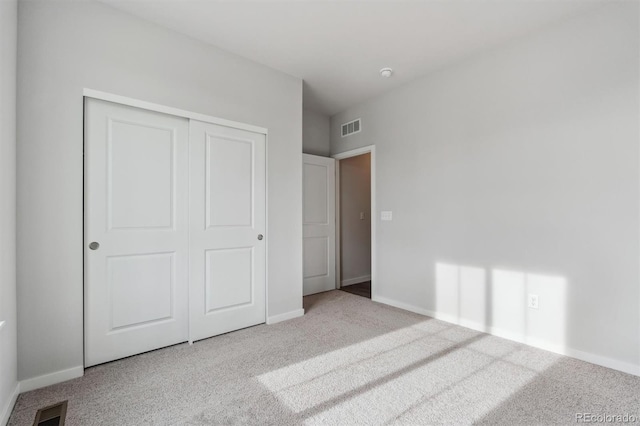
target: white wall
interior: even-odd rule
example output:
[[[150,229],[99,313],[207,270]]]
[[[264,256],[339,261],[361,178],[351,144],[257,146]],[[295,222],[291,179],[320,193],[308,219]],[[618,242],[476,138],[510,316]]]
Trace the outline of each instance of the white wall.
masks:
[[[639,228],[639,41],[638,4],[615,2],[449,67],[332,117],[332,154],[375,143],[377,155],[377,209],[393,211],[393,221],[377,223],[377,284],[374,289],[379,299],[518,339],[639,373]],[[339,124],[358,117],[363,119],[363,132],[344,139],[339,136]],[[527,293],[539,294],[539,310],[526,309]]]
[[[16,330],[16,278],[15,274],[16,260],[16,101],[17,0],[0,1],[0,321],[5,323],[0,328],[0,424],[4,424],[6,417],[11,409],[17,385]]]
[[[321,156],[329,156],[330,152],[330,117],[324,115],[308,109],[303,109],[303,153]]]
[[[369,153],[339,161],[340,173],[340,254],[341,258],[340,262],[342,286],[370,280],[371,276],[371,162]],[[364,212],[364,219],[360,219],[360,214]]]
[[[301,220],[302,128],[302,84],[300,80],[217,49],[95,2],[30,1],[19,3],[18,113],[18,246],[19,376],[22,380],[83,365],[83,199],[83,88],[90,88],[268,128],[268,170],[269,223],[266,238],[268,245],[268,316],[285,314],[302,308],[302,228]]]

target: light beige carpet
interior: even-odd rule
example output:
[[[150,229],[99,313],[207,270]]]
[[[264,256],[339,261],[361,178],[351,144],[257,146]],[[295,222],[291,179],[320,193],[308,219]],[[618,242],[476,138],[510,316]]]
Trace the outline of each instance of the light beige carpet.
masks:
[[[179,345],[88,369],[82,378],[20,395],[9,425],[32,425],[37,408],[69,399],[67,425],[223,425],[232,424],[283,425],[303,424],[354,425],[377,424],[525,424],[576,423],[576,413],[640,416],[640,378],[536,349],[373,302],[339,290],[305,298],[306,316],[271,326],[262,325],[187,345]]]

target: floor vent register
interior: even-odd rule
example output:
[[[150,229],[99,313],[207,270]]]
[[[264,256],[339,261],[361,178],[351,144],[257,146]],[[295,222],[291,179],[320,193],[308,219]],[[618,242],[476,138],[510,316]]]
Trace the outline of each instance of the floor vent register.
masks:
[[[46,407],[42,408],[37,411],[36,416],[34,422],[34,426],[62,426],[65,424],[65,420],[67,409],[67,401],[65,401]]]

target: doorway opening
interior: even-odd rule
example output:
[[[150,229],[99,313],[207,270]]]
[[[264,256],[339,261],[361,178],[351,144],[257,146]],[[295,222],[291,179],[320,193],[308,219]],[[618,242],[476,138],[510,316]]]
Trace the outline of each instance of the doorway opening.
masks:
[[[375,223],[373,197],[374,192],[373,155],[373,147],[340,154],[334,157],[337,161],[336,167],[337,183],[336,210],[337,234],[336,243],[338,287],[342,290],[363,297],[372,298],[372,288],[374,261],[374,227]]]

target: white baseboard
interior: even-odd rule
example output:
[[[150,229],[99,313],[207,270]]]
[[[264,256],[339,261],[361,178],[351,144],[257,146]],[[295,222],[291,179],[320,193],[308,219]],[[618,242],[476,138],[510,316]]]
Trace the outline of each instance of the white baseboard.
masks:
[[[564,355],[594,364],[606,367],[637,376],[640,376],[640,365],[637,365],[595,354],[585,352],[570,348],[565,348],[563,355]]]
[[[479,323],[457,318],[451,315],[442,314],[399,301],[378,296],[374,296],[372,300],[381,303],[457,325],[528,345],[534,347],[594,364],[620,371],[633,375],[640,376],[640,365],[638,365],[579,350],[538,339],[534,339],[511,332],[499,329]]]
[[[16,382],[14,390],[11,396],[4,407],[2,408],[2,412],[0,412],[0,425],[7,425],[10,416],[12,412],[16,402],[18,396],[20,392],[20,382]]]
[[[303,316],[304,314],[304,309],[300,309],[292,311],[286,313],[272,316],[269,316],[266,321],[266,324],[270,325]]]
[[[77,366],[75,367],[28,379],[20,381],[20,391],[25,392],[37,389],[55,384],[80,377],[82,377],[84,373],[84,366]]]
[[[364,275],[366,276],[362,276],[348,279],[344,280],[341,280],[341,286],[347,286],[364,282],[371,281],[371,275]]]
[[[375,295],[372,296],[372,301],[381,303],[399,308],[405,310],[419,314],[427,316],[432,316],[429,311],[425,309],[409,304],[408,304],[383,297]]]

